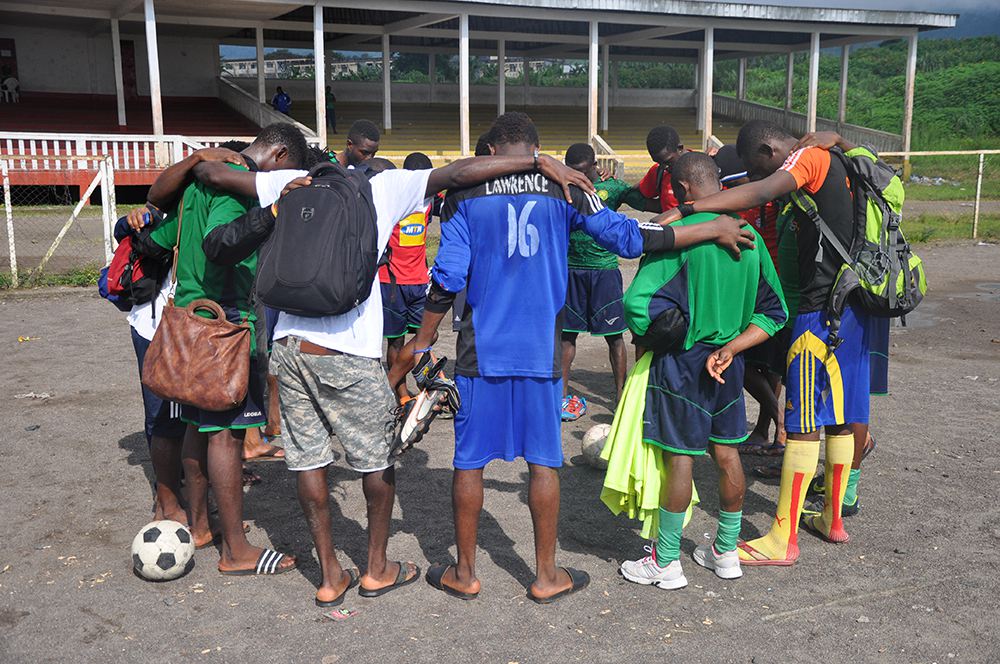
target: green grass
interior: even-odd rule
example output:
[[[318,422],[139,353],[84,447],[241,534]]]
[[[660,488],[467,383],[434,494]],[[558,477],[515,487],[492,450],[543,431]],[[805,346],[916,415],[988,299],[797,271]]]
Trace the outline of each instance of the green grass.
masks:
[[[943,178],[950,182],[940,185],[933,185],[906,183],[906,195],[909,200],[961,200],[970,201],[975,199],[978,170],[978,156],[955,156],[914,157],[911,162],[913,175],[931,178]],[[1000,199],[1000,155],[985,155],[982,191],[982,198],[989,200]],[[996,149],[1000,142],[991,141],[981,147],[985,149]]]
[[[73,268],[67,271],[54,274],[43,273],[39,275],[30,275],[23,272],[20,276],[20,287],[50,287],[55,286],[92,287],[96,285],[99,276],[100,266],[95,263],[81,267]],[[7,273],[0,273],[0,290],[6,290],[12,288],[11,275]]]
[[[972,239],[972,219],[971,215],[960,217],[945,217],[934,215],[924,215],[906,218],[903,224],[903,229],[908,240],[913,243],[924,243],[939,240],[951,240]],[[1000,215],[981,215],[979,227],[978,240],[1000,240]]]

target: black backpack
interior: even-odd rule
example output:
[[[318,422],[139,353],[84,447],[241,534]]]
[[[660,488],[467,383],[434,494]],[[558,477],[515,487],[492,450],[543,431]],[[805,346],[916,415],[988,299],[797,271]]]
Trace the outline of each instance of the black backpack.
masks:
[[[259,252],[255,293],[264,304],[280,311],[303,316],[317,317],[342,314],[358,306],[370,296],[379,260],[376,214],[369,181],[361,172],[345,169],[338,164],[322,163],[313,167],[308,174],[313,178],[311,185],[293,190],[280,200],[274,230]]]

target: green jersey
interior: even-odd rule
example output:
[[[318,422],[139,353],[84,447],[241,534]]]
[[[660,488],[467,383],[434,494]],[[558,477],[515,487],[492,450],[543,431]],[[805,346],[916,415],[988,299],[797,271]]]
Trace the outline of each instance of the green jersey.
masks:
[[[742,250],[739,259],[715,243],[704,243],[683,249],[644,255],[634,279],[624,297],[626,320],[631,330],[639,336],[645,335],[652,322],[670,308],[679,308],[687,321],[688,329],[684,344],[685,351],[698,343],[722,346],[740,334],[752,323],[773,336],[786,322],[787,314],[780,283],[769,255],[761,238],[754,229],[756,248]],[[687,226],[712,220],[717,216],[713,213],[701,213],[687,216],[674,226]]]
[[[596,243],[592,237],[583,231],[574,231],[570,233],[569,244],[568,267],[572,269],[599,270],[610,270],[618,268],[618,256],[608,251]],[[620,180],[614,178],[594,184],[598,196],[606,207],[616,212],[623,203],[629,203],[633,199],[628,193],[633,189],[630,185]]]
[[[151,232],[150,238],[165,249],[173,248],[178,242],[178,220],[181,224],[176,277],[175,305],[183,307],[200,298],[212,299],[226,311],[231,322],[244,318],[253,324],[256,318],[249,304],[249,297],[255,277],[257,262],[257,252],[234,266],[219,265],[209,261],[202,247],[205,237],[216,227],[231,222],[245,213],[253,203],[248,199],[216,191],[196,180],[185,189],[177,209],[168,216],[161,225]]]

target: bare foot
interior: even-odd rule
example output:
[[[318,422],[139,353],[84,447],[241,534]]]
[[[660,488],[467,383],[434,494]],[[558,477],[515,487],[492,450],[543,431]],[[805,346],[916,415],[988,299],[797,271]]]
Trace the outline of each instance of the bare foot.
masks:
[[[462,593],[466,593],[471,595],[475,595],[479,593],[481,589],[481,584],[477,577],[473,575],[465,578],[459,576],[457,565],[450,565],[441,578],[442,585]]]
[[[366,572],[361,578],[360,585],[364,590],[375,591],[393,585],[396,581],[400,568],[400,563],[396,562],[389,562],[385,567],[381,575],[376,576]],[[415,577],[417,573],[417,566],[411,562],[405,562],[406,572],[404,579],[407,581]]]
[[[218,566],[219,572],[231,572],[255,569],[261,554],[264,548],[249,546],[238,556],[221,556]],[[285,554],[278,565],[277,570],[284,571],[296,567],[296,559],[292,556]]]
[[[536,578],[529,588],[529,592],[536,598],[543,599],[550,597],[573,587],[573,581],[565,569],[558,568],[554,579],[543,582],[540,578]]]
[[[319,587],[316,594],[316,600],[320,602],[331,602],[342,594],[350,585],[353,579],[350,573],[346,570],[342,569],[340,578],[338,582],[330,585],[324,584]],[[354,570],[356,575],[359,572]]]

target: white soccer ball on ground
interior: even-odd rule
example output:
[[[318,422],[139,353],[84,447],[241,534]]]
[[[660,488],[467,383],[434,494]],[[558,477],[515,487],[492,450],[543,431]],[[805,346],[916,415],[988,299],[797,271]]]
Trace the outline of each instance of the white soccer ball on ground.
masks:
[[[133,540],[131,550],[134,571],[145,580],[162,581],[177,579],[188,571],[195,549],[191,533],[185,525],[172,520],[162,520],[149,523],[140,530]]]
[[[606,460],[602,459],[600,455],[606,443],[609,434],[611,430],[611,426],[607,424],[597,424],[590,428],[584,436],[581,445],[583,455],[587,463],[592,466],[599,469],[607,469],[608,464]]]

